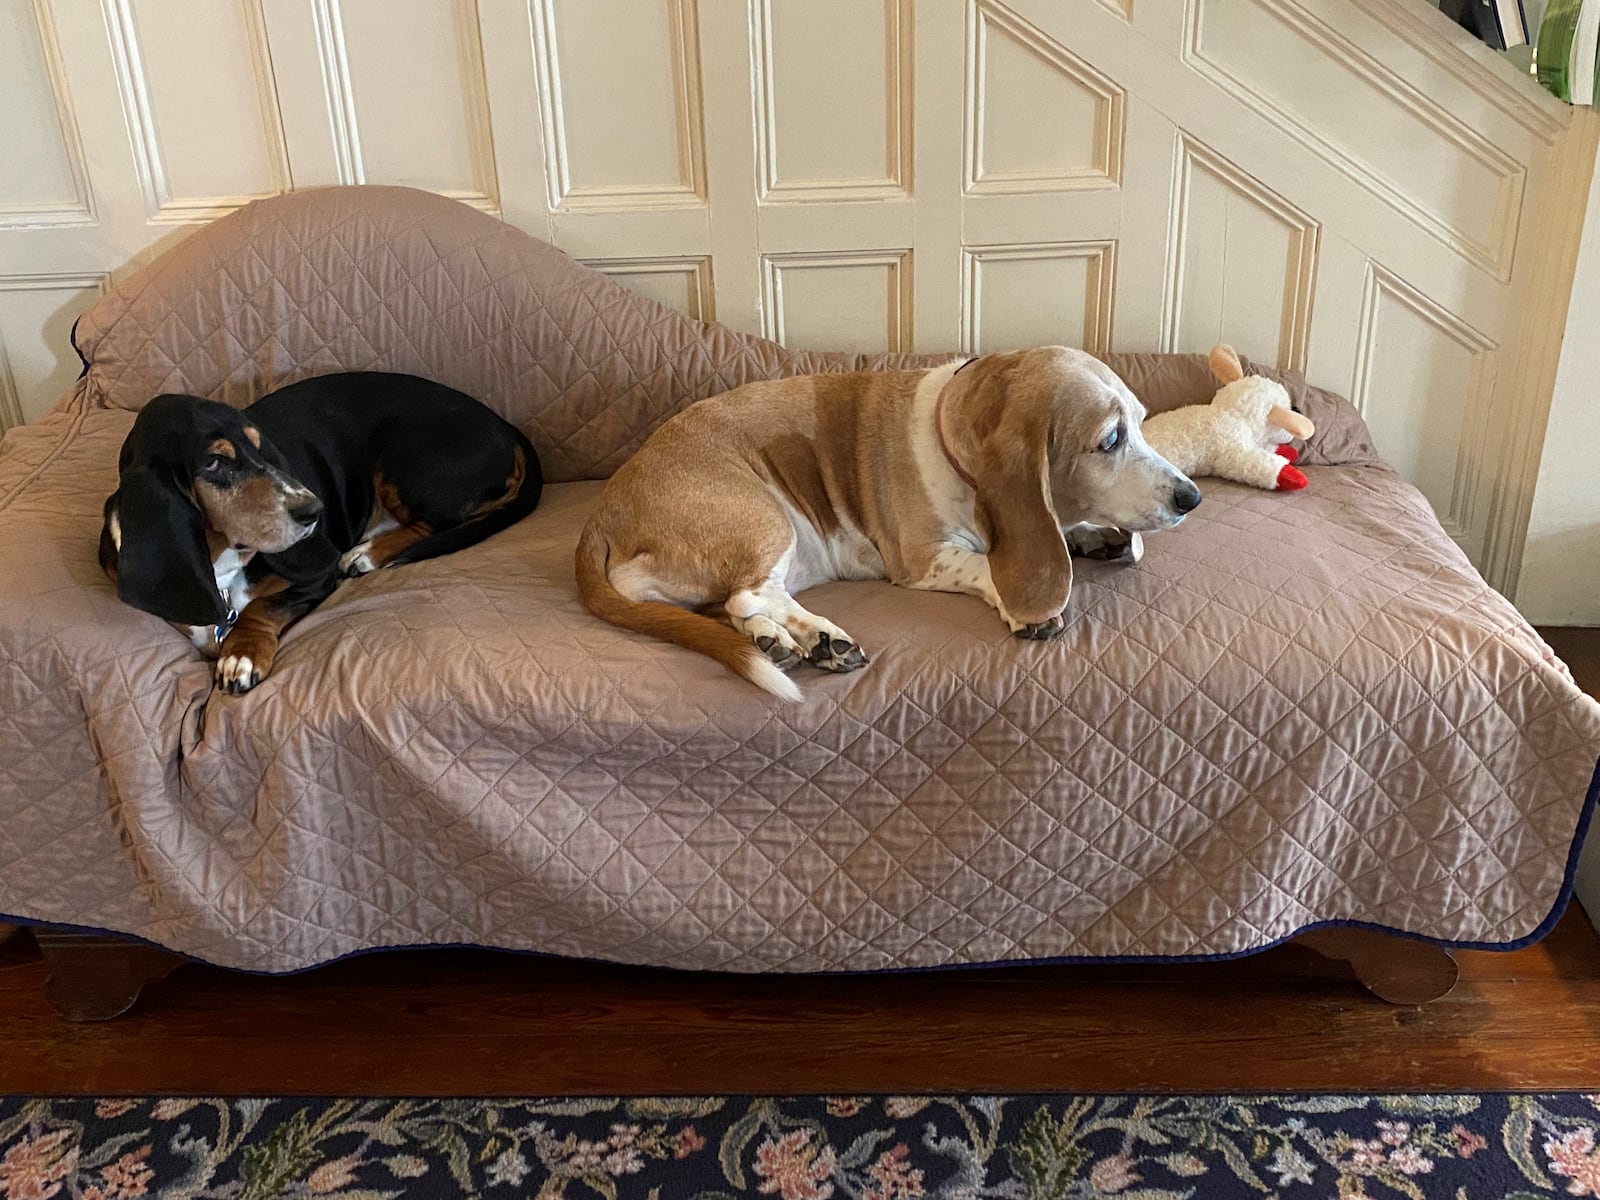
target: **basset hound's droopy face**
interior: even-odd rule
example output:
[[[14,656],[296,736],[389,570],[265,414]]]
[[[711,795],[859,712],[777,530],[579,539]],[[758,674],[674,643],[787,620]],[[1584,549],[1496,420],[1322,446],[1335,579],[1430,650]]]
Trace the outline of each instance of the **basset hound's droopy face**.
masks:
[[[168,394],[155,398],[140,412],[121,451],[119,489],[106,500],[100,555],[102,566],[115,578],[120,599],[136,607],[183,626],[210,626],[226,621],[229,607],[218,586],[213,564],[231,550],[235,562],[257,553],[280,553],[314,533],[324,508],[316,496],[288,473],[286,461],[237,410],[227,405],[190,396]]]
[[[1054,532],[1080,523],[1136,531],[1171,528],[1201,501],[1197,486],[1147,444],[1139,430],[1146,411],[1115,372],[1090,354],[1058,346],[976,358],[951,380],[949,433],[975,477],[978,504],[994,527],[1034,553],[1061,540]]]

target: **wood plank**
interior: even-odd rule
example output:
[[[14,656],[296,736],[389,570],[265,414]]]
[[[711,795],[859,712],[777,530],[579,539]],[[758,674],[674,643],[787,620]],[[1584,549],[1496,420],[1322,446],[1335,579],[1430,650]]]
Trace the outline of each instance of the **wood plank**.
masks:
[[[1600,697],[1600,628],[1566,627],[1544,627],[1538,632],[1568,665],[1580,687],[1591,695]]]
[[[0,1089],[141,1092],[549,1093],[1116,1088],[1347,1088],[1591,1087],[1600,1082],[1600,984],[1594,932],[1575,911],[1546,944],[1509,955],[1465,955],[1462,981],[1452,995],[1416,1010],[1384,1005],[1305,950],[1290,947],[1237,963],[1176,966],[1017,969],[856,978],[761,978],[675,974],[461,951],[407,952],[343,963],[309,976],[269,980],[192,966],[153,988],[133,1014],[105,1025],[72,1027],[43,1004],[41,964],[27,958],[0,969]]]

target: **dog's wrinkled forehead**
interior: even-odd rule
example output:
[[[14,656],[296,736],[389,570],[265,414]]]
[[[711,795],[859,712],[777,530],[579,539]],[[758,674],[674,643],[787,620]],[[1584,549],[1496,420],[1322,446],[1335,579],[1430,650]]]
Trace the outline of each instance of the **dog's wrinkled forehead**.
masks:
[[[1027,352],[1029,369],[1034,370],[1053,392],[1057,404],[1067,416],[1092,421],[1121,414],[1135,425],[1145,417],[1144,408],[1119,376],[1097,357],[1085,351],[1066,347],[1045,347]]]
[[[261,438],[239,411],[225,404],[188,395],[166,394],[154,398],[139,413],[123,445],[119,461],[122,469],[143,465],[161,465],[191,470],[214,452],[213,447],[224,442],[238,458],[252,458]]]

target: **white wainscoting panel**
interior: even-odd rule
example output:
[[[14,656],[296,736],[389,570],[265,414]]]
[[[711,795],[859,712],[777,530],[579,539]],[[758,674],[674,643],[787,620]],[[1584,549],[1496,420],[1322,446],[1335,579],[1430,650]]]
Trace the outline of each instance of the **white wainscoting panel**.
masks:
[[[696,320],[715,321],[714,293],[709,256],[589,259],[584,261],[632,290],[677,310]]]
[[[1234,342],[1249,348],[1251,358],[1302,371],[1306,362],[1320,230],[1318,222],[1216,152],[1180,131],[1177,138],[1174,194],[1168,243],[1170,257],[1162,346],[1169,351],[1204,352],[1219,342]]]
[[[339,23],[343,56],[330,63],[342,90],[335,111],[348,125],[347,137],[359,181],[426,187],[495,213],[499,202],[477,0],[320,0]]]
[[[911,191],[913,69],[911,63],[912,5],[910,0],[750,0],[753,36],[756,131],[762,200],[779,201],[900,198]]]
[[[1526,175],[1522,165],[1437,100],[1404,79],[1297,0],[1189,0],[1185,58],[1202,75],[1388,203],[1432,235],[1503,281],[1509,278]]]
[[[893,352],[909,349],[912,344],[910,292],[911,260],[910,250],[877,251],[774,254],[763,257],[767,325],[765,335],[794,350],[828,348],[861,353]]]
[[[256,197],[275,194],[291,186],[287,149],[277,98],[261,0],[217,3],[212,0],[103,0],[124,108],[129,115],[132,147],[149,217],[161,222],[185,222],[219,217]]]
[[[7,0],[0,4],[0,116],[0,147],[4,147],[5,165],[0,171],[0,228],[31,228],[88,223],[92,218],[87,176],[73,112],[70,104],[51,11],[45,0]]]
[[[1444,527],[1472,553],[1481,548],[1482,535],[1474,518],[1481,476],[1485,417],[1495,379],[1495,345],[1492,340],[1380,265],[1369,263],[1352,401],[1360,408],[1387,460],[1429,496]]]
[[[1105,241],[971,247],[963,251],[963,335],[960,348],[963,353],[981,354],[1045,344],[1067,344],[1102,354],[1111,348],[1116,243]]]
[[[34,419],[46,412],[79,374],[81,365],[70,345],[70,332],[77,315],[105,288],[106,276],[95,274],[42,274],[27,276],[0,276],[0,430]]]
[[[1114,81],[997,0],[969,0],[966,102],[965,190],[969,195],[1030,194],[1088,188],[1115,188],[1121,183],[1126,93]]]
[[[534,0],[532,10],[549,197],[552,208],[599,211],[698,205],[705,203],[704,121],[698,45],[699,25],[696,0],[591,0],[579,5]]]

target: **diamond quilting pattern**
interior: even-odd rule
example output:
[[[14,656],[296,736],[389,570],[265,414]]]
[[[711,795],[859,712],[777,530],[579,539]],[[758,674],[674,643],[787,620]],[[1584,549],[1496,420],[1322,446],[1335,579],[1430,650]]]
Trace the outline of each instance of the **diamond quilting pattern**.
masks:
[[[31,918],[125,930],[226,965],[286,971],[373,946],[464,942],[679,966],[758,970],[874,969],[1021,958],[1229,953],[1268,943],[1316,920],[1360,920],[1454,941],[1497,942],[1526,935],[1554,904],[1600,740],[1600,717],[1505,603],[1464,575],[1438,526],[1401,484],[1373,498],[1374,468],[1324,468],[1293,504],[1298,549],[1269,517],[1242,533],[1230,510],[1258,497],[1221,484],[1182,531],[1154,539],[1140,569],[1083,566],[1067,638],[1050,646],[1017,643],[978,601],[857,584],[820,588],[811,599],[875,649],[873,667],[850,677],[807,677],[805,705],[780,709],[697,656],[616,632],[583,614],[571,579],[570,548],[599,485],[554,486],[535,517],[487,544],[447,559],[350,582],[289,634],[275,675],[245,698],[212,694],[205,667],[166,626],[120,605],[92,562],[98,510],[127,414],[91,411],[0,522],[0,553],[20,567],[0,577],[0,803],[0,909]],[[1347,513],[1382,505],[1388,541],[1361,546],[1363,562],[1401,564],[1348,577],[1316,547],[1355,539]],[[26,429],[0,464],[3,485],[67,429]],[[1243,537],[1279,547],[1251,568],[1227,553]]]
[[[570,555],[598,484],[555,485],[531,519],[470,552],[350,582],[289,633],[273,676],[247,697],[214,695],[206,665],[165,625],[120,605],[94,562],[99,513],[132,412],[159,390],[190,390],[242,404],[294,377],[347,366],[419,371],[478,395],[534,435],[554,481],[603,477],[670,413],[696,397],[777,373],[925,363],[800,354],[672,314],[464,206],[402,189],[358,188],[267,200],[207,228],[96,303],[77,330],[91,370],[51,416],[0,443],[0,913],[129,932],[225,965],[278,972],[373,947],[461,942],[683,967],[791,971],[912,967],[1026,958],[1225,954],[1261,946],[1317,921],[1357,920],[1446,940],[1497,943],[1526,936],[1556,903],[1600,743],[1600,706],[1585,698],[1511,606],[1484,585],[1413,490],[1378,463],[1358,419],[1337,399],[1294,384],[1322,428],[1312,488],[1289,498],[1208,482],[1206,504],[1177,532],[1153,537],[1137,570],[1083,564],[1061,643],[1019,644],[979,601],[854,583],[817,589],[807,601],[857,634],[874,656],[866,672],[804,678],[805,704],[781,708],[697,656],[605,627],[580,609]],[[1140,356],[1116,363],[1142,394],[1172,402],[1210,394],[1194,356]]]

